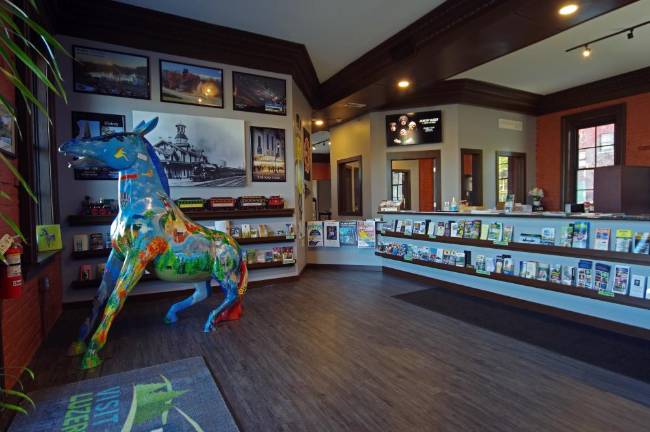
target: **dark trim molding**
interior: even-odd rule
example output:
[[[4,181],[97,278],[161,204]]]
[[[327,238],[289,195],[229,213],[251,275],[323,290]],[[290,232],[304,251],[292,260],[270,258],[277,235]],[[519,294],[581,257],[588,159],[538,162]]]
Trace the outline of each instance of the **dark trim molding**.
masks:
[[[537,114],[541,115],[585,106],[631,96],[643,93],[650,92],[650,67],[646,67],[638,70],[618,75],[597,81],[550,94],[542,97],[537,108]]]
[[[425,150],[423,151],[407,151],[387,152],[386,155],[387,159],[386,164],[386,190],[388,194],[387,196],[391,196],[391,182],[392,162],[396,160],[433,159],[435,171],[434,180],[434,204],[438,210],[442,208],[441,197],[441,150]]]
[[[633,337],[639,338],[650,341],[650,330],[645,329],[608,320],[578,313],[571,311],[515,298],[480,289],[476,289],[461,285],[388,267],[382,267],[384,272],[431,286],[439,287],[462,293],[468,295],[495,301],[523,309],[550,315],[563,319]]]
[[[363,216],[363,178],[363,163],[361,155],[355,156],[339,160],[337,160],[337,195],[338,207],[337,209],[338,215],[345,216]],[[347,163],[353,162],[359,162],[359,167],[361,182],[359,189],[359,211],[348,211],[342,212],[341,210],[343,202],[343,197],[341,193],[341,181],[340,183],[342,166]]]

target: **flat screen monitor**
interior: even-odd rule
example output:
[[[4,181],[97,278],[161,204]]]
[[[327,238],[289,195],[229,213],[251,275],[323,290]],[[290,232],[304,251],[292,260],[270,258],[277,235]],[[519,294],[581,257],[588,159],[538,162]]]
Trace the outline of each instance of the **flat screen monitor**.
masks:
[[[423,144],[438,143],[442,143],[442,118],[441,111],[415,112],[391,115],[386,115],[386,133],[388,146],[403,146]]]

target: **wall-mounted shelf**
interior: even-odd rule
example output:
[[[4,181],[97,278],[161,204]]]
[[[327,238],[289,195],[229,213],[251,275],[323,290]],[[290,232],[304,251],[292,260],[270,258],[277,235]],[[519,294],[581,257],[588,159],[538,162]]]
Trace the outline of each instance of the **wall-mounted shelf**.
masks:
[[[295,261],[290,263],[277,262],[252,263],[247,265],[248,270],[252,270],[285,267],[295,266]],[[101,279],[90,279],[92,280],[78,281],[80,280],[70,282],[70,288],[75,290],[84,289],[97,289],[101,283]],[[156,281],[160,281],[154,274],[145,274],[138,283]]]
[[[478,273],[473,268],[467,267],[461,267],[445,264],[426,261],[415,259],[410,261],[398,256],[375,252],[376,255],[384,258],[416,265],[475,276],[515,284],[558,292],[595,299],[602,301],[645,309],[650,309],[650,300],[647,300],[614,293],[607,293],[610,295],[601,295],[598,291],[558,284],[547,281],[543,281],[496,273]]]
[[[486,240],[471,239],[442,236],[431,238],[425,235],[415,234],[410,236],[394,232],[388,232],[382,233],[378,232],[378,234],[387,237],[418,240],[440,243],[452,244],[488,248],[542,254],[571,257],[575,258],[607,261],[650,266],[650,255],[611,251],[556,246],[513,242],[506,244],[501,244]]]
[[[208,220],[238,219],[262,218],[279,217],[292,217],[294,213],[294,209],[290,208],[282,209],[229,210],[217,211],[188,211],[184,212],[186,216],[195,221]],[[70,215],[67,219],[70,226],[82,226],[105,225],[110,225],[115,218],[115,215],[107,216]]]
[[[270,237],[247,238],[234,239],[241,245],[264,244],[273,243],[291,243],[295,241],[295,238],[288,238],[285,236],[268,236]],[[76,251],[71,252],[71,258],[75,260],[83,260],[104,257],[108,257],[110,253],[111,249],[100,249],[96,250]]]

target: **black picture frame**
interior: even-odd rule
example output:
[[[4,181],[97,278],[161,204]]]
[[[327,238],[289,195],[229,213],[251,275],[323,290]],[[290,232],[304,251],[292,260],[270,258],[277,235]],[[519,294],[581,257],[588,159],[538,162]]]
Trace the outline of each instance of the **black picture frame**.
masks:
[[[283,116],[287,116],[287,99],[286,80],[241,72],[232,71],[233,91],[233,110]],[[279,95],[273,95],[279,98],[280,102],[275,102],[265,97],[273,93],[274,91],[278,91]],[[263,102],[254,104],[253,101],[259,101],[261,98]]]
[[[90,47],[78,45],[72,45],[73,79],[73,90],[78,93],[95,94],[136,99],[151,100],[151,83],[150,76],[149,57],[135,54],[111,50]],[[141,76],[145,83],[139,85],[133,86],[133,89],[138,89],[138,93],[124,89],[118,92],[109,90],[111,85],[98,86],[100,79],[92,86],[89,77],[81,78],[84,74],[85,63],[80,59],[81,50],[86,50],[87,52],[102,53],[115,56],[116,55],[139,59],[143,60],[144,64],[135,67],[136,72],[141,67],[146,67],[146,72]]]
[[[430,111],[402,113],[390,115],[386,115],[385,120],[386,142],[388,147],[405,147],[413,145],[432,144],[442,143],[443,137],[442,122],[442,111],[438,110]],[[402,129],[406,131],[405,135],[400,134]],[[406,142],[410,140],[413,142]]]
[[[250,144],[252,182],[286,182],[286,171],[287,167],[286,160],[286,129],[265,127],[250,126],[249,140]],[[273,162],[277,169],[280,162],[281,172],[266,174],[257,168],[263,161],[258,159],[256,165],[256,158],[265,152],[271,152],[277,158],[281,158],[281,162],[277,160]],[[278,140],[272,142],[268,139],[274,134]],[[279,145],[279,147],[274,146]]]
[[[193,64],[184,62],[182,63],[163,59],[159,59],[159,79],[160,101],[166,103],[173,103],[223,109],[224,107],[224,100],[223,69]],[[219,76],[217,83],[218,94],[220,95],[220,104],[201,103],[203,98],[209,98],[209,96],[197,96],[199,103],[179,100],[167,99],[165,98],[164,73],[164,64],[183,66],[189,68],[203,69],[204,70],[217,72]],[[194,97],[187,94],[187,92],[181,92],[187,97]],[[209,88],[205,91],[210,92]],[[173,91],[171,88],[167,91]]]
[[[71,112],[71,124],[72,138],[84,138],[102,135],[102,129],[104,129],[104,135],[113,132],[124,132],[126,128],[125,115],[109,114],[74,111]],[[118,180],[118,171],[107,168],[74,168],[74,180]],[[82,133],[79,121],[86,121],[86,133]]]
[[[303,163],[304,181],[311,181],[312,163],[312,150],[311,135],[307,129],[303,128],[303,137],[302,141],[303,149]]]

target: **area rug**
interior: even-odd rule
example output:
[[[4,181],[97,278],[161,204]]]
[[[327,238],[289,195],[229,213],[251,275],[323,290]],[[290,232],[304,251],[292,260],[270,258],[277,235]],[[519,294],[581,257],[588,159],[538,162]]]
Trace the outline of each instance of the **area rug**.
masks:
[[[186,359],[82,381],[62,386],[41,390],[30,394],[36,405],[36,409],[31,411],[28,416],[17,415],[9,432],[37,432],[50,431],[73,432],[136,432],[207,431],[232,432],[239,430],[225,402],[204,361],[200,356]]]

